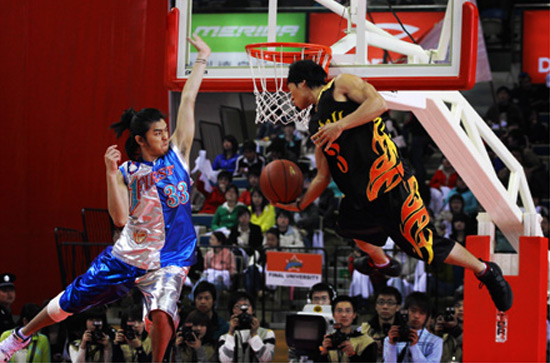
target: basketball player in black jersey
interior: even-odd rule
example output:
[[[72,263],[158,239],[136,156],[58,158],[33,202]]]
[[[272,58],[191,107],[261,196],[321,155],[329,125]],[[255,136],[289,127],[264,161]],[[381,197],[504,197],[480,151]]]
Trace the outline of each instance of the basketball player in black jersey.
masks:
[[[460,244],[436,234],[418,190],[418,183],[407,164],[403,162],[396,146],[386,132],[384,123],[379,116],[387,110],[385,101],[372,85],[353,75],[341,74],[327,84],[325,70],[313,61],[304,60],[293,63],[290,67],[287,82],[294,104],[301,109],[313,105],[309,127],[312,139],[316,146],[315,155],[318,172],[305,193],[295,203],[275,205],[293,211],[301,211],[320,196],[332,178],[344,194],[339,211],[338,232],[341,236],[354,239],[356,244],[369,255],[359,260],[355,265],[359,272],[368,274],[375,269],[389,276],[399,276],[401,269],[399,262],[389,258],[381,248],[389,237],[406,253],[427,263],[446,263],[460,266],[472,270],[481,282],[486,285],[497,308],[504,312],[512,306],[513,295],[510,287],[497,264],[476,258]]]

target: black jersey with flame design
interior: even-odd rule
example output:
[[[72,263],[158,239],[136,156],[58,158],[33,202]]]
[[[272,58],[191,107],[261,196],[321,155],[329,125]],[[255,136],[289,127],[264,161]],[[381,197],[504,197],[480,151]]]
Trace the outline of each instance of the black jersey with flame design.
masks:
[[[359,207],[374,200],[380,195],[391,190],[401,182],[406,180],[405,171],[396,146],[389,136],[385,131],[385,124],[379,117],[360,126],[344,131],[338,139],[333,143],[328,151],[324,151],[334,181],[347,198],[353,198],[354,204]],[[356,102],[349,100],[342,102],[334,100],[334,81],[330,81],[321,92],[316,110],[312,111],[309,127],[311,135],[315,134],[324,124],[337,122],[347,115],[355,111],[360,106]]]

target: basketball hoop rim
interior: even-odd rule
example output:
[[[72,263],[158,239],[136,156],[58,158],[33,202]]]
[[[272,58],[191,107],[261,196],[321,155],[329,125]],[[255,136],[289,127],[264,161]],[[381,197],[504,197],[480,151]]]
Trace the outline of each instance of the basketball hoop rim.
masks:
[[[303,59],[310,59],[321,56],[328,57],[324,71],[328,71],[330,61],[332,57],[332,49],[328,46],[311,43],[287,42],[264,42],[262,43],[255,43],[246,45],[245,48],[248,54],[252,57],[269,61],[275,61],[290,64],[297,60],[298,55]],[[292,51],[283,49],[286,48],[303,48],[300,50]],[[270,50],[263,48],[276,47],[281,48],[278,50]]]

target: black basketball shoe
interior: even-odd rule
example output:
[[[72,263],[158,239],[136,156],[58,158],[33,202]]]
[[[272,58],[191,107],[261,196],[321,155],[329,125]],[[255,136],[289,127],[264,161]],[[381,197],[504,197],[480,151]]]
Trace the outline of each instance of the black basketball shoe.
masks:
[[[391,277],[396,277],[400,276],[402,268],[400,263],[393,259],[388,256],[390,262],[387,266],[379,268],[375,266],[369,255],[358,258],[356,258],[353,263],[354,269],[363,274],[368,275],[372,274],[372,272],[376,270],[385,275]]]
[[[494,303],[498,310],[502,311],[506,311],[510,309],[513,303],[513,293],[511,287],[505,279],[499,266],[495,262],[484,261],[479,259],[487,265],[487,269],[482,276],[476,276],[480,282],[480,288],[484,285],[486,286]]]

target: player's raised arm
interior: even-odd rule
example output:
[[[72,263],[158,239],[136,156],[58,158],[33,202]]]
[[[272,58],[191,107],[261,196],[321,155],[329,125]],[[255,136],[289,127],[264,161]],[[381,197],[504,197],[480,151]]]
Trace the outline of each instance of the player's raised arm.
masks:
[[[361,105],[355,111],[349,114],[336,123],[330,123],[321,128],[312,138],[313,142],[318,146],[324,146],[327,150],[335,140],[340,136],[343,131],[362,125],[371,121],[386,111],[387,107],[385,100],[372,85],[356,76],[348,74],[343,74],[334,79],[334,100],[339,101],[351,100]]]
[[[189,153],[195,133],[195,125],[194,110],[196,98],[202,81],[206,66],[207,61],[211,51],[208,45],[196,34],[187,40],[197,49],[198,55],[193,66],[191,73],[183,88],[177,116],[176,127],[172,136],[172,142],[179,147],[183,157],[188,163]]]

